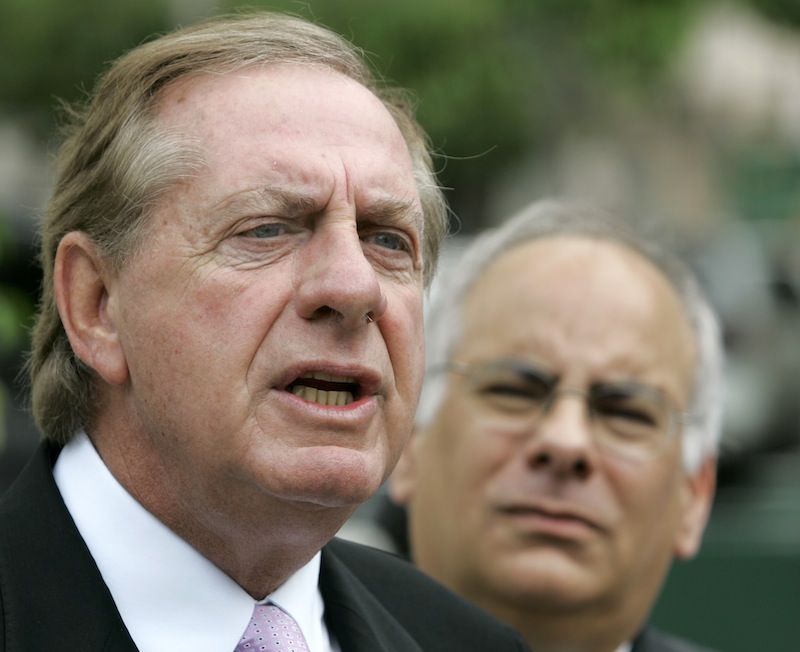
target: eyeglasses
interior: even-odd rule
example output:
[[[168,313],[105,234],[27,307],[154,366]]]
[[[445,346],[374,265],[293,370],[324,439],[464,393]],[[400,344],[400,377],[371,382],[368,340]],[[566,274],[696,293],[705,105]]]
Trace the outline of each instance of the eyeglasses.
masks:
[[[634,382],[593,384],[588,390],[566,387],[559,388],[559,376],[518,360],[501,359],[477,364],[469,364],[454,362],[443,364],[438,370],[462,375],[466,378],[469,390],[477,400],[477,405],[497,427],[513,434],[527,434],[548,412],[560,395],[578,396],[586,401],[593,434],[598,444],[607,450],[624,454],[652,454],[662,449],[675,435],[676,431],[687,419],[687,415],[674,407],[667,395],[654,387]]]

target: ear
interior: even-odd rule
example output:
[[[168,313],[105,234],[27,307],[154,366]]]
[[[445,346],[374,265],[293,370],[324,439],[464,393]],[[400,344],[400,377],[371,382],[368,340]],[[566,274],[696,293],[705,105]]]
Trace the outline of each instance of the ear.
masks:
[[[710,513],[715,491],[716,477],[716,458],[707,458],[695,473],[684,478],[683,499],[683,511],[675,540],[675,556],[680,559],[689,559],[695,556],[699,550],[703,535]]]
[[[73,350],[80,360],[95,371],[109,384],[119,385],[127,381],[128,375],[127,365],[119,339],[114,318],[115,297],[113,293],[112,275],[100,257],[95,246],[87,236],[80,232],[69,232],[61,241],[57,250],[54,269],[54,287],[57,305],[61,319]]]
[[[389,495],[394,502],[400,504],[407,504],[413,498],[415,486],[416,465],[415,458],[416,455],[415,451],[418,438],[422,435],[415,427],[398,462],[389,480]]]

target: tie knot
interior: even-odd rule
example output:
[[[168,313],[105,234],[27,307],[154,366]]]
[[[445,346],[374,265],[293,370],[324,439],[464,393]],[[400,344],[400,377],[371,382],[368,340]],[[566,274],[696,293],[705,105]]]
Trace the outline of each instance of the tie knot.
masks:
[[[307,644],[299,627],[292,617],[274,604],[256,605],[250,622],[234,652],[304,652],[308,650]]]

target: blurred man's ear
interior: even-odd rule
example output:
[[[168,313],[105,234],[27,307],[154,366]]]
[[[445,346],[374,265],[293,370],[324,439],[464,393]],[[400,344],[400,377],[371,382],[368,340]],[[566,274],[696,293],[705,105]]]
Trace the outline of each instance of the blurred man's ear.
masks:
[[[94,244],[83,232],[69,232],[61,241],[57,250],[54,268],[54,288],[59,314],[73,350],[80,360],[95,371],[109,384],[123,384],[128,378],[127,364],[119,339],[114,313],[115,299],[112,290],[112,275],[106,268]]]
[[[685,478],[684,487],[684,502],[682,519],[675,538],[675,556],[680,559],[689,559],[695,556],[700,548],[702,538],[710,513],[715,491],[716,479],[716,458],[707,458],[697,472]]]
[[[389,494],[392,500],[398,504],[407,504],[413,497],[415,486],[416,465],[415,460],[415,450],[417,445],[418,439],[421,435],[420,431],[415,427],[395,468],[390,478],[389,485]]]

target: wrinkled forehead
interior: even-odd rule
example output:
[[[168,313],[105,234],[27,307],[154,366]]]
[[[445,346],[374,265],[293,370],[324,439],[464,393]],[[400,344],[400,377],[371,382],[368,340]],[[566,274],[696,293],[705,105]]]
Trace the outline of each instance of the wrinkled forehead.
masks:
[[[394,119],[381,100],[368,89],[351,78],[323,66],[300,64],[277,64],[265,66],[253,66],[236,72],[217,75],[206,73],[180,80],[165,90],[158,113],[161,126],[180,133],[194,142],[204,162],[221,171],[243,161],[249,170],[259,170],[267,166],[279,173],[282,167],[291,170],[292,182],[302,186],[315,166],[325,166],[335,175],[337,166],[343,166],[347,175],[358,175],[361,193],[375,189],[419,206],[420,200],[409,149]]]

